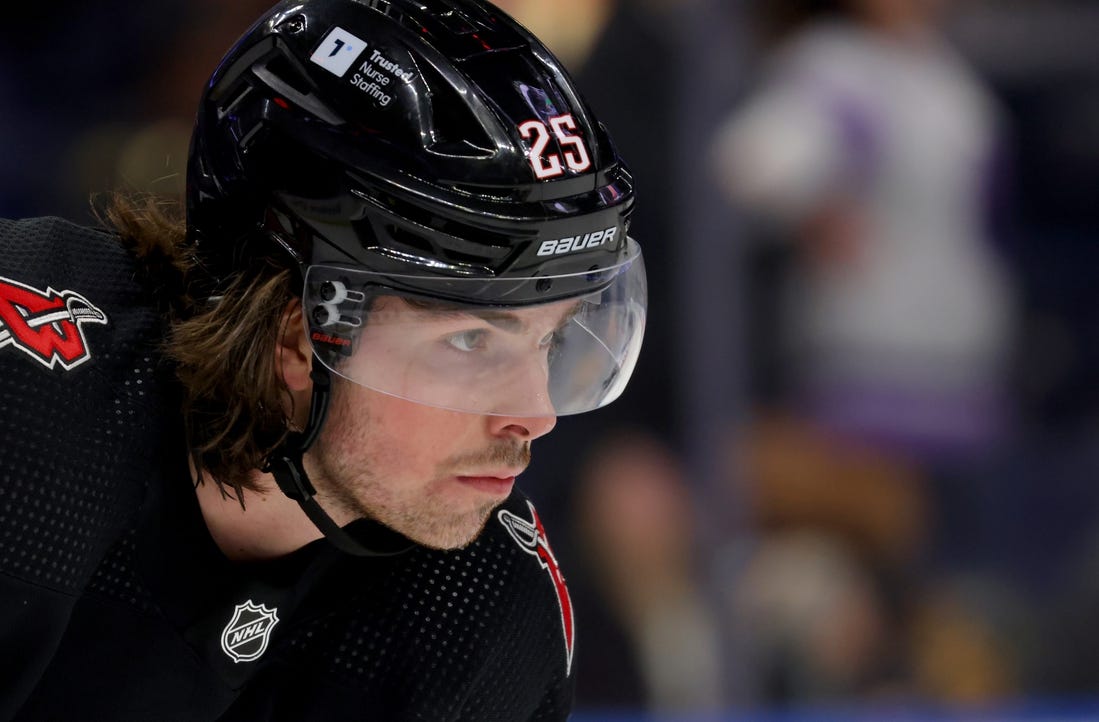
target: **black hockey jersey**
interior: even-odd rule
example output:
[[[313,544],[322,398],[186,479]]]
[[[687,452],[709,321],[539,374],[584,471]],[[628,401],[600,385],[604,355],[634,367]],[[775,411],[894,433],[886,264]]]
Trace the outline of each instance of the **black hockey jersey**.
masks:
[[[572,697],[573,618],[568,593],[533,506],[517,492],[494,513],[481,537],[465,549],[443,552],[417,547],[389,557],[351,558],[321,539],[277,560],[243,563],[227,561],[207,533],[188,474],[172,383],[157,355],[161,324],[144,289],[135,281],[131,261],[112,235],[52,218],[16,222],[0,220],[0,651],[0,719],[55,720],[428,720],[558,720],[567,717]],[[407,548],[407,540],[364,519],[351,526],[379,547]]]

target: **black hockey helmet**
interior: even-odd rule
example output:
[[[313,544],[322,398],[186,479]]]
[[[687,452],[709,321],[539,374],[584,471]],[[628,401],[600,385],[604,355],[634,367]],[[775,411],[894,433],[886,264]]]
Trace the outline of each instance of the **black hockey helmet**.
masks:
[[[217,295],[217,286],[261,257],[290,256],[303,276],[302,298],[315,354],[326,368],[357,383],[414,401],[463,411],[525,415],[577,413],[602,406],[619,395],[632,370],[643,334],[646,303],[645,278],[639,247],[627,234],[634,193],[632,176],[560,64],[533,35],[493,6],[479,0],[294,0],[279,3],[247,32],[218,67],[204,92],[192,142],[187,185],[188,230]],[[523,334],[531,334],[543,356],[546,392],[535,398],[505,398],[506,377],[529,347]]]

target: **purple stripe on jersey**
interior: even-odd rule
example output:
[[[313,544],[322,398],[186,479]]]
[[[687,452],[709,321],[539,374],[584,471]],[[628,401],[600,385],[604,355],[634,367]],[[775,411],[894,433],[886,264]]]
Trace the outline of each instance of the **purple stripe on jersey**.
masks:
[[[861,183],[869,182],[876,168],[879,155],[880,139],[880,131],[875,119],[863,103],[852,97],[841,93],[830,93],[826,99],[828,111],[837,122],[849,162],[848,168],[853,172],[852,180]]]

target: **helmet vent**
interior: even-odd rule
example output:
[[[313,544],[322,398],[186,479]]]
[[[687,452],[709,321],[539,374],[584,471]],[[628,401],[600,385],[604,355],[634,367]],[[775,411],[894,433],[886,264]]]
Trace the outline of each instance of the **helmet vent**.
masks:
[[[498,231],[453,220],[422,206],[367,186],[351,190],[354,195],[366,201],[386,217],[386,221],[375,228],[379,233],[375,241],[396,251],[437,258],[445,262],[466,264],[473,263],[494,267],[509,256],[517,239]]]
[[[312,84],[289,60],[286,56],[277,56],[266,63],[266,70],[273,76],[300,94],[305,95],[312,93]]]
[[[478,265],[493,267],[506,258],[510,250],[508,246],[495,244],[486,241],[474,242],[461,237],[458,233],[472,233],[474,229],[460,224],[448,223],[445,228],[439,231],[437,241],[424,232],[401,225],[386,225],[385,230],[392,242],[394,250],[402,251],[429,258],[433,258],[456,265]]]
[[[422,77],[431,89],[430,104],[431,111],[428,150],[442,155],[473,158],[491,158],[495,151],[494,145],[466,99],[429,64],[422,65]]]
[[[271,89],[289,101],[327,122],[334,125],[342,125],[344,121],[342,117],[318,98],[308,80],[291,63],[286,57],[280,56],[256,65],[252,69],[256,77]]]

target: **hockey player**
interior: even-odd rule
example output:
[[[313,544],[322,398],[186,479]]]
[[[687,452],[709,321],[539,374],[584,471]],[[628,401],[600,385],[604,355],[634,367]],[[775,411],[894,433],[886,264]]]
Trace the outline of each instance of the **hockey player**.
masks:
[[[536,440],[562,416],[599,408],[622,393],[639,351],[645,321],[645,276],[639,248],[627,234],[634,184],[605,133],[551,54],[525,30],[481,0],[297,0],[278,4],[248,31],[217,68],[200,101],[189,161],[185,222],[175,223],[154,204],[115,199],[109,232],[47,218],[0,223],[0,720],[557,720],[570,710],[574,627],[568,591],[535,508],[513,486]]]

